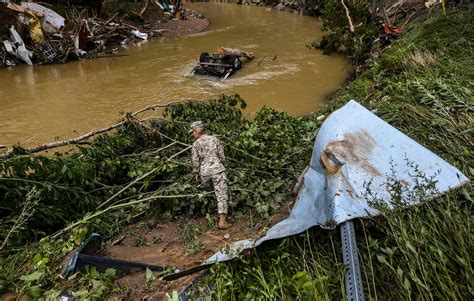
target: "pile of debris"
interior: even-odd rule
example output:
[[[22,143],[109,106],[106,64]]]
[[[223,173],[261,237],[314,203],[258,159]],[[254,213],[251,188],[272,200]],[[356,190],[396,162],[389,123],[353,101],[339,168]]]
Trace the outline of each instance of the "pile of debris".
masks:
[[[179,16],[181,20],[196,19],[205,19],[205,16],[200,13],[189,9],[183,8],[181,8],[180,12],[180,16]]]
[[[17,4],[11,3],[0,3],[0,67],[11,66],[19,64],[38,65],[64,62],[77,59],[95,57],[116,52],[116,49],[106,49],[110,45],[125,45],[133,42],[137,39],[143,40],[160,35],[160,31],[150,30],[143,32],[136,27],[116,20],[117,14],[107,20],[96,17],[86,18],[84,11],[80,12],[73,9],[71,15],[67,20],[50,8],[33,2],[23,2]]]

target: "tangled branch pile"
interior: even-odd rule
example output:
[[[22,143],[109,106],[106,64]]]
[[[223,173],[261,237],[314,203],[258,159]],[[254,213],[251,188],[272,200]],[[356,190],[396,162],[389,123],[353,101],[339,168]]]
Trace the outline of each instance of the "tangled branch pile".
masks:
[[[0,214],[1,218],[0,235],[3,252],[19,248],[64,228],[76,231],[89,222],[88,231],[99,230],[103,235],[115,231],[127,217],[152,215],[164,218],[183,214],[194,216],[216,211],[216,202],[212,192],[197,185],[191,170],[189,149],[193,138],[188,132],[190,121],[203,120],[211,133],[219,135],[224,146],[227,159],[227,171],[232,195],[230,205],[235,214],[250,214],[261,218],[267,216],[287,198],[293,182],[308,162],[316,123],[308,119],[298,118],[264,107],[252,122],[244,119],[238,105],[245,108],[245,103],[237,94],[203,102],[186,102],[171,104],[164,109],[163,118],[128,119],[114,132],[98,136],[86,146],[82,144],[77,146],[77,151],[70,154],[57,153],[49,157],[29,155],[24,149],[16,148],[11,156],[0,161]],[[14,281],[9,273],[0,273],[0,292],[10,287]],[[6,256],[2,260],[15,262]],[[74,230],[70,223],[80,227]]]

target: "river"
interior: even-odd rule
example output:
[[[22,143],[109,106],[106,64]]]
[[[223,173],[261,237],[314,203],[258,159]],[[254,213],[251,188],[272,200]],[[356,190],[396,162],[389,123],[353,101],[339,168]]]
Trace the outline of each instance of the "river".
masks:
[[[0,71],[0,144],[10,145],[16,143],[27,146],[73,137],[108,125],[121,118],[119,113],[133,111],[151,104],[162,103],[190,98],[199,100],[225,93],[239,93],[248,103],[247,113],[250,117],[264,105],[285,111],[292,115],[303,115],[316,110],[322,105],[325,95],[335,90],[343,81],[346,75],[347,63],[342,56],[324,56],[321,51],[309,49],[305,46],[321,36],[321,22],[314,18],[257,7],[222,3],[187,3],[186,7],[200,11],[210,19],[212,25],[203,32],[183,37],[163,38],[141,42],[120,49],[120,53],[129,56],[72,62],[64,65],[34,66],[18,66]],[[202,50],[211,53],[221,46],[243,49],[254,53],[257,59],[244,63],[243,69],[225,81],[190,74]]]

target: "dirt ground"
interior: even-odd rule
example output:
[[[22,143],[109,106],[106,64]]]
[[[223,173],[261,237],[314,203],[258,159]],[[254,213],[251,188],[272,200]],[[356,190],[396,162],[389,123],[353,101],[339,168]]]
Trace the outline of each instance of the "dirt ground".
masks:
[[[179,230],[190,221],[182,216],[173,221],[160,223],[152,228],[145,222],[130,225],[127,230],[127,235],[115,245],[108,246],[105,251],[105,255],[112,258],[142,262],[162,266],[173,266],[183,271],[200,265],[217,251],[229,244],[242,239],[255,238],[262,236],[267,229],[285,218],[289,215],[291,202],[286,202],[279,211],[258,227],[250,227],[250,220],[246,217],[238,218],[229,230],[220,230],[215,226],[210,226],[205,217],[195,220],[195,224],[199,225],[202,231],[198,238],[204,245],[202,250],[192,255],[186,252],[186,244]],[[147,283],[144,271],[127,275],[116,280],[116,285],[121,288],[127,288],[127,292],[117,297],[127,300],[166,300],[166,293],[171,294],[173,290],[180,291],[198,277],[200,273],[193,274],[170,282],[160,280],[158,272],[154,272],[156,280]]]
[[[147,16],[147,21],[151,26],[152,30],[159,31],[161,36],[166,37],[172,37],[186,35],[196,33],[202,31],[208,27],[210,23],[208,19],[203,15],[198,12],[182,7],[182,9],[175,15],[173,19],[168,19],[171,17],[166,17],[161,11],[161,16],[150,14],[150,16]]]
[[[196,33],[204,30],[210,25],[209,20],[203,15],[198,12],[183,7],[173,18],[168,14],[164,12],[155,5],[151,4],[143,15],[143,20],[146,24],[133,24],[138,28],[144,32],[156,31],[160,32],[159,36],[166,37],[172,37],[186,35]]]
[[[176,20],[178,19],[171,20],[165,23],[159,22],[155,23],[153,28],[162,32],[162,37],[170,37],[179,36],[196,33],[205,30],[209,25],[209,20],[205,18],[203,19],[197,18],[186,20]]]

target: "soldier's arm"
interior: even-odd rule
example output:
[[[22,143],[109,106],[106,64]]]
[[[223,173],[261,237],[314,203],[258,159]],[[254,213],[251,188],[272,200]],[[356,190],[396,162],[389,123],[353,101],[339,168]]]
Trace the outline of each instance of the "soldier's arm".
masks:
[[[222,164],[223,162],[224,164],[225,160],[224,150],[219,140],[216,137],[217,150],[217,154]]]
[[[196,145],[193,144],[192,149],[192,162],[193,172],[199,172],[200,164],[200,159],[198,154]]]

